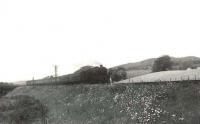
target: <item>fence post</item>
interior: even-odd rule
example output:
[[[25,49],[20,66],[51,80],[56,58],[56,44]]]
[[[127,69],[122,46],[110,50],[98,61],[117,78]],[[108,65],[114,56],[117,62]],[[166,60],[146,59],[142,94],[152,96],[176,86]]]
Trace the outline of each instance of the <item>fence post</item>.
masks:
[[[188,77],[188,82],[189,80],[189,75]]]

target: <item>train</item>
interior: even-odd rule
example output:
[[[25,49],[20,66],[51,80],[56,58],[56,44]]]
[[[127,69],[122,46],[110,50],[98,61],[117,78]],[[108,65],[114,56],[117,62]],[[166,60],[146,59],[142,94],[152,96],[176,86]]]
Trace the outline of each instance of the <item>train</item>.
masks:
[[[26,81],[26,85],[49,85],[68,84],[97,84],[101,83],[105,84],[106,83],[110,83],[110,77],[108,71],[109,70],[102,65],[98,66],[85,66],[81,68],[77,71],[71,74],[55,77],[51,76],[41,79],[36,80],[32,80]]]

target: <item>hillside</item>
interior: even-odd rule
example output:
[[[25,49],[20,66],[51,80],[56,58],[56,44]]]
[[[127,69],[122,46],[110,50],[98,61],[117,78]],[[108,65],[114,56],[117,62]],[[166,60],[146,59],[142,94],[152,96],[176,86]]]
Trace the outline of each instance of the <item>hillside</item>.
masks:
[[[148,59],[138,62],[123,64],[118,66],[112,67],[114,68],[118,67],[122,67],[126,69],[127,71],[132,70],[146,70],[151,69],[155,60],[155,58],[150,58],[152,59]]]
[[[118,67],[122,67],[126,69],[127,71],[132,70],[145,70],[152,69],[153,64],[156,59],[157,58],[149,58],[151,59],[147,59],[139,62],[129,63],[113,67],[113,68]],[[190,56],[186,56],[188,57],[181,57],[179,58],[171,57],[173,64],[173,66],[178,66],[180,67],[183,63],[187,62],[191,65],[189,66],[196,66],[200,65],[200,58],[198,57]]]
[[[117,83],[123,83],[136,82],[134,83],[143,82],[151,82],[168,81],[173,81],[190,80],[200,80],[200,69],[193,69],[189,70],[181,70],[167,71],[157,72],[144,75],[143,75],[120,81]]]
[[[151,73],[151,72],[153,65],[153,64],[156,59],[157,58],[149,58],[151,59],[147,59],[139,62],[129,63],[113,67],[114,68],[118,67],[122,67],[125,68],[128,74],[128,77],[134,77],[146,74]],[[200,67],[200,58],[192,56],[186,56],[188,57],[183,57],[179,58],[171,57],[172,63],[173,63],[172,68],[174,70],[184,70],[190,67],[191,68],[193,68]]]
[[[59,86],[25,86],[16,88],[14,91],[6,95],[7,102],[4,106],[8,105],[10,99],[10,103],[13,103],[11,98],[18,96],[23,96],[25,95],[40,101],[40,103],[47,107],[47,114],[43,120],[43,122],[47,122],[49,124],[108,124],[120,124],[124,123],[129,124],[135,123],[136,124],[141,124],[145,123],[149,124],[156,123],[158,124],[163,123],[163,124],[170,123],[189,123],[198,124],[200,115],[200,88],[199,84],[186,83],[183,85],[179,83],[171,83],[159,85],[138,85],[132,84],[108,85],[77,85],[65,86],[67,85]],[[31,120],[30,124],[43,124],[39,116],[38,119]],[[6,121],[0,120],[0,124],[8,124]],[[23,120],[23,114],[19,118]],[[30,116],[24,116],[29,118]],[[9,117],[12,119],[12,116]],[[10,109],[12,110],[12,106]],[[32,110],[33,108],[29,109]],[[1,111],[1,105],[0,108]]]

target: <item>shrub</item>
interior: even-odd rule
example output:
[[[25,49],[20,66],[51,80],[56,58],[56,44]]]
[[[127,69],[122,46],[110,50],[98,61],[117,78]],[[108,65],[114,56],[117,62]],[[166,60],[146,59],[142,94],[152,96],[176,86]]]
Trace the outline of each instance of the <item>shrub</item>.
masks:
[[[122,67],[117,67],[119,68],[111,69],[109,70],[109,74],[113,82],[114,81],[119,81],[127,78],[127,74],[125,69]]]

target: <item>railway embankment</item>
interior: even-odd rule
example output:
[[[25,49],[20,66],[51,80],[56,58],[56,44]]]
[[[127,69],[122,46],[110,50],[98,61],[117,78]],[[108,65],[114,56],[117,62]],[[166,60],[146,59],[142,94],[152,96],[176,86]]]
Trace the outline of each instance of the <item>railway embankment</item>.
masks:
[[[40,124],[38,123],[59,124],[91,124],[95,123],[100,124],[108,124],[112,123],[115,124],[130,123],[128,124],[137,123],[135,124],[145,123],[149,124],[156,123],[189,123],[198,124],[200,121],[200,82],[196,82],[194,83],[185,81],[181,83],[172,82],[156,84],[151,83],[149,84],[127,84],[105,85],[101,84],[89,85],[79,85],[37,86],[27,86],[19,87],[10,93],[5,96],[8,98],[24,95],[28,96],[40,101],[41,104],[47,108],[47,112],[45,117],[43,121],[34,121],[31,123]]]

